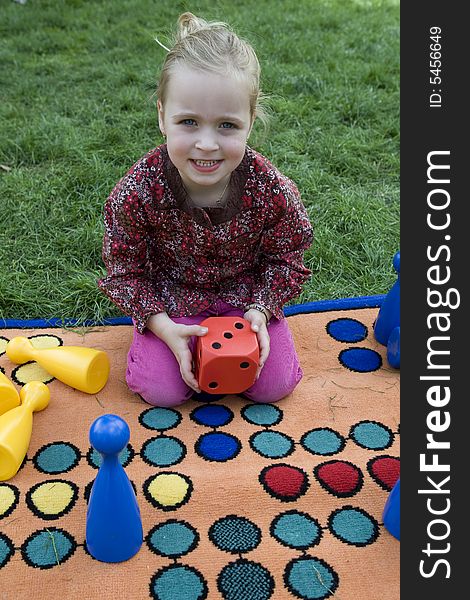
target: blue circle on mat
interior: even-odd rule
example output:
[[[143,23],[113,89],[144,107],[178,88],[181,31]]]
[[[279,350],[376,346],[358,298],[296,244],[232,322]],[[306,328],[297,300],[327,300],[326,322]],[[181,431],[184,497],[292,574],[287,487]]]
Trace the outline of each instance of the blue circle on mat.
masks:
[[[345,440],[339,433],[329,428],[318,428],[305,433],[302,437],[300,441],[301,446],[306,450],[314,454],[325,456],[333,455],[341,451],[345,445]]]
[[[152,597],[158,600],[202,600],[207,598],[207,585],[202,575],[194,568],[187,565],[170,565],[158,571],[152,578],[150,584],[150,590]]]
[[[193,420],[199,424],[214,427],[224,426],[230,422],[233,418],[233,412],[228,408],[222,405],[209,405],[211,404],[198,407],[192,411],[190,417]]]
[[[257,547],[261,541],[261,531],[258,526],[246,518],[233,515],[229,515],[216,521],[210,528],[208,534],[209,538],[216,547],[223,551],[238,554],[251,551]]]
[[[281,514],[273,520],[270,530],[272,536],[283,545],[299,550],[304,550],[313,546],[320,541],[322,534],[322,529],[318,522],[309,515],[304,513],[293,510]]]
[[[183,521],[170,520],[166,522],[159,524],[150,531],[147,537],[147,541],[150,548],[160,555],[171,558],[177,558],[182,556],[193,550],[196,546],[199,540],[199,536],[196,530],[189,524]]]
[[[10,539],[6,536],[0,532],[0,568],[2,568],[9,560],[14,553],[14,546]]]
[[[37,470],[44,473],[51,474],[56,474],[70,471],[79,463],[81,455],[79,449],[71,443],[55,442],[48,445],[38,450],[33,458],[33,463]]]
[[[288,589],[296,596],[303,599],[312,600],[322,600],[329,597],[334,593],[338,586],[339,580],[335,571],[324,561],[318,558],[307,556],[302,556],[291,561],[287,564],[284,574],[284,580]]]
[[[64,563],[73,553],[76,547],[76,543],[70,534],[63,530],[55,528],[47,528],[33,533],[24,543],[21,548],[21,551],[24,561],[31,566],[45,569],[54,567]]]
[[[326,327],[327,333],[336,340],[340,342],[348,342],[352,343],[364,340],[367,336],[368,331],[366,326],[362,323],[354,319],[346,318],[339,318],[328,323]]]
[[[160,436],[146,441],[141,448],[141,455],[146,461],[155,466],[164,467],[177,464],[179,462],[186,456],[186,448],[180,440],[171,436]]]
[[[151,430],[164,431],[177,426],[182,420],[180,413],[175,410],[167,408],[155,407],[146,410],[139,415],[139,420],[143,426]]]
[[[353,545],[362,547],[372,543],[377,539],[379,530],[378,525],[374,518],[362,509],[347,506],[332,512],[328,520],[328,526],[332,534],[343,542]]]
[[[291,454],[295,448],[294,441],[287,435],[279,432],[271,431],[261,431],[252,435],[250,439],[250,445],[254,451],[267,458],[282,458]]]
[[[250,423],[260,426],[271,426],[279,423],[282,419],[283,413],[278,407],[268,404],[251,404],[241,408],[241,414],[244,419]]]
[[[241,449],[241,443],[237,438],[229,434],[217,432],[210,432],[199,437],[195,445],[195,449],[198,455],[210,461],[223,462],[232,459],[237,456]]]
[[[382,359],[380,354],[373,350],[366,348],[351,348],[342,351],[339,356],[339,360],[341,364],[352,371],[361,372],[370,372],[379,369],[382,365]]]
[[[224,599],[225,600],[268,600],[272,595],[274,591],[274,579],[268,570],[260,564],[256,562],[240,559],[225,566],[218,575],[217,582],[218,588]]]
[[[355,443],[364,448],[374,450],[383,450],[387,448],[392,444],[394,436],[392,431],[387,427],[381,423],[370,421],[365,421],[356,424],[351,429],[350,436],[354,441]]]

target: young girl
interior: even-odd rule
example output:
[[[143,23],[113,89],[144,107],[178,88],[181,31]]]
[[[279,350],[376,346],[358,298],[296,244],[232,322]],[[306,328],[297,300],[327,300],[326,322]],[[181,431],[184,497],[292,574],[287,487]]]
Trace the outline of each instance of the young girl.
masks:
[[[265,158],[246,145],[254,120],[261,115],[259,80],[260,67],[255,52],[248,43],[238,38],[225,23],[207,22],[187,12],[179,17],[176,43],[166,56],[157,90],[159,126],[166,142],[142,157],[117,184],[104,207],[105,229],[103,253],[107,274],[98,285],[120,309],[132,316],[135,327],[133,341],[128,355],[127,382],[131,389],[152,405],[169,407],[183,403],[199,390],[193,371],[192,359],[196,338],[208,332],[198,324],[209,316],[243,316],[257,335],[260,348],[260,360],[255,384],[243,394],[254,402],[275,402],[292,392],[302,376],[292,337],[283,313],[283,305],[299,293],[310,272],[303,264],[303,253],[312,243],[312,228],[295,184],[281,173]]]

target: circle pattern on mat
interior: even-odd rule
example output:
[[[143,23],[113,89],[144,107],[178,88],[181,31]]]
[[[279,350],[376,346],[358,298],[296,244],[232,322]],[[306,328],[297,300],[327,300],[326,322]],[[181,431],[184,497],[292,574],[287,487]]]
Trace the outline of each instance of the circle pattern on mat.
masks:
[[[336,454],[344,449],[346,441],[339,433],[327,427],[310,430],[300,438],[300,443],[303,448],[310,453],[325,456]]]
[[[378,370],[382,365],[382,356],[374,350],[366,348],[350,348],[341,351],[338,358],[342,365],[352,371],[359,372],[370,372]]]
[[[227,565],[219,573],[217,580],[217,586],[219,591],[225,600],[268,600],[272,595],[274,591],[274,580],[271,574],[264,566],[259,563],[244,559],[240,559]]]
[[[231,422],[234,416],[233,412],[228,408],[226,406],[213,404],[196,407],[190,414],[190,418],[198,424],[213,427],[218,427],[226,425]]]
[[[52,527],[40,530],[38,530],[26,539],[21,547],[21,551],[23,559],[29,566],[45,569],[49,569],[64,563],[74,552],[77,546],[75,540],[69,533],[64,530]]]
[[[48,474],[55,474],[68,472],[77,466],[80,460],[81,456],[80,450],[74,445],[70,443],[60,442],[54,442],[41,447],[36,453],[32,460],[35,467],[38,471]]]
[[[156,475],[151,476],[144,482],[143,487],[144,496],[152,505],[165,511],[175,510],[188,502],[193,489],[193,485],[189,477],[175,472],[161,472]]]
[[[323,600],[333,595],[337,588],[339,583],[338,576],[332,567],[322,559],[306,555],[292,560],[287,564],[284,574],[284,581],[286,586],[293,595],[299,598],[309,600]]]
[[[367,466],[367,470],[374,481],[383,489],[390,492],[400,476],[400,458],[384,455],[375,457],[368,461]]]
[[[210,432],[200,436],[195,445],[195,450],[198,455],[208,461],[223,462],[233,459],[238,455],[241,449],[241,443],[238,438],[230,434],[221,432]]]
[[[177,464],[183,460],[186,455],[186,446],[178,439],[171,436],[161,436],[148,439],[143,445],[140,452],[140,456],[147,464],[161,467],[165,467]]]
[[[150,530],[146,537],[146,541],[150,549],[158,555],[170,558],[179,558],[195,549],[199,541],[199,534],[193,526],[186,522],[171,519],[163,523],[158,524]]]
[[[9,339],[3,336],[0,336],[0,356],[2,356],[6,351],[6,347],[9,341]]]
[[[142,412],[139,416],[139,421],[142,426],[151,430],[164,431],[178,426],[182,420],[181,414],[177,411],[169,408],[153,407]]]
[[[251,404],[244,406],[241,410],[241,416],[247,421],[252,424],[260,426],[272,426],[277,424],[283,419],[283,411],[276,406],[268,404]]]
[[[7,564],[14,552],[15,551],[14,546],[10,539],[7,536],[0,532],[0,569]]]
[[[56,519],[68,513],[74,507],[78,497],[79,489],[75,483],[58,479],[41,482],[30,488],[26,495],[25,501],[29,509],[37,516],[43,519],[48,520]]]
[[[249,440],[250,447],[259,454],[267,458],[284,458],[291,454],[295,449],[295,443],[290,437],[283,433],[272,431],[262,431],[253,434]]]
[[[349,318],[339,318],[329,322],[326,327],[327,333],[337,341],[342,342],[347,342],[352,343],[362,341],[367,337],[368,333],[367,327],[358,320]]]
[[[273,497],[281,501],[286,502],[295,501],[307,491],[309,484],[307,474],[302,469],[286,464],[281,463],[265,467],[261,472],[259,476],[259,480],[266,492]]]
[[[356,444],[366,449],[375,450],[383,450],[392,445],[394,438],[393,432],[386,426],[381,423],[373,421],[362,421],[352,426],[350,432],[350,436]]]
[[[150,583],[150,595],[155,600],[204,600],[208,594],[208,589],[206,581],[200,572],[196,569],[187,565],[182,565],[177,564],[164,567],[155,573],[152,577]]]
[[[328,528],[335,537],[348,544],[360,547],[368,545],[374,542],[377,538],[379,533],[379,529],[377,521],[363,509],[351,506],[345,506],[332,512],[328,519]]]
[[[332,460],[318,465],[314,468],[314,474],[321,486],[331,494],[337,497],[349,497],[354,495],[359,492],[363,485],[363,475],[361,470],[355,465],[347,461]]]
[[[4,483],[0,483],[0,520],[10,515],[15,509],[18,504],[20,496],[19,489],[12,485]]]
[[[261,541],[261,531],[258,526],[248,519],[244,517],[240,517],[236,515],[229,515],[216,521],[210,528],[208,534],[209,538],[216,547],[223,551],[235,554],[239,554],[251,551],[258,546]]]
[[[294,549],[301,550],[305,550],[319,543],[322,536],[322,529],[318,521],[306,513],[294,510],[279,514],[272,522],[270,528],[271,535],[281,544]]]

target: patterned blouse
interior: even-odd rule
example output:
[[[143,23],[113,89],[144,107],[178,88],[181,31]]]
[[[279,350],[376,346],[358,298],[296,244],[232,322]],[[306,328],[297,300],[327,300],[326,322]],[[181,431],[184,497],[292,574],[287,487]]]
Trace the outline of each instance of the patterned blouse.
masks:
[[[172,317],[193,315],[202,312],[219,299],[242,309],[248,304],[255,302],[267,307],[277,319],[283,318],[283,304],[299,294],[310,273],[303,263],[303,253],[311,244],[313,237],[311,225],[295,184],[276,169],[265,157],[248,147],[240,164],[232,173],[227,204],[223,207],[196,207],[186,192],[178,171],[169,158],[165,144],[161,145],[141,158],[117,184],[107,200],[104,210],[105,233],[103,244],[103,258],[108,275],[97,282],[102,291],[125,313],[131,316],[138,331],[142,333],[150,316],[165,310]]]

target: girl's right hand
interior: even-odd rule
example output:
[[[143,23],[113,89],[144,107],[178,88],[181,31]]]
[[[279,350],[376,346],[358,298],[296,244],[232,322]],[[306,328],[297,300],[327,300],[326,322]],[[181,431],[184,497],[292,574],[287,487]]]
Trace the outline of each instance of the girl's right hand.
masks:
[[[196,392],[200,393],[201,391],[193,372],[193,357],[189,345],[191,336],[203,336],[207,334],[208,329],[197,325],[190,326],[176,323],[172,321],[170,325],[169,322],[164,329],[159,332],[159,336],[168,346],[173,353],[178,362],[182,378],[186,384]]]

